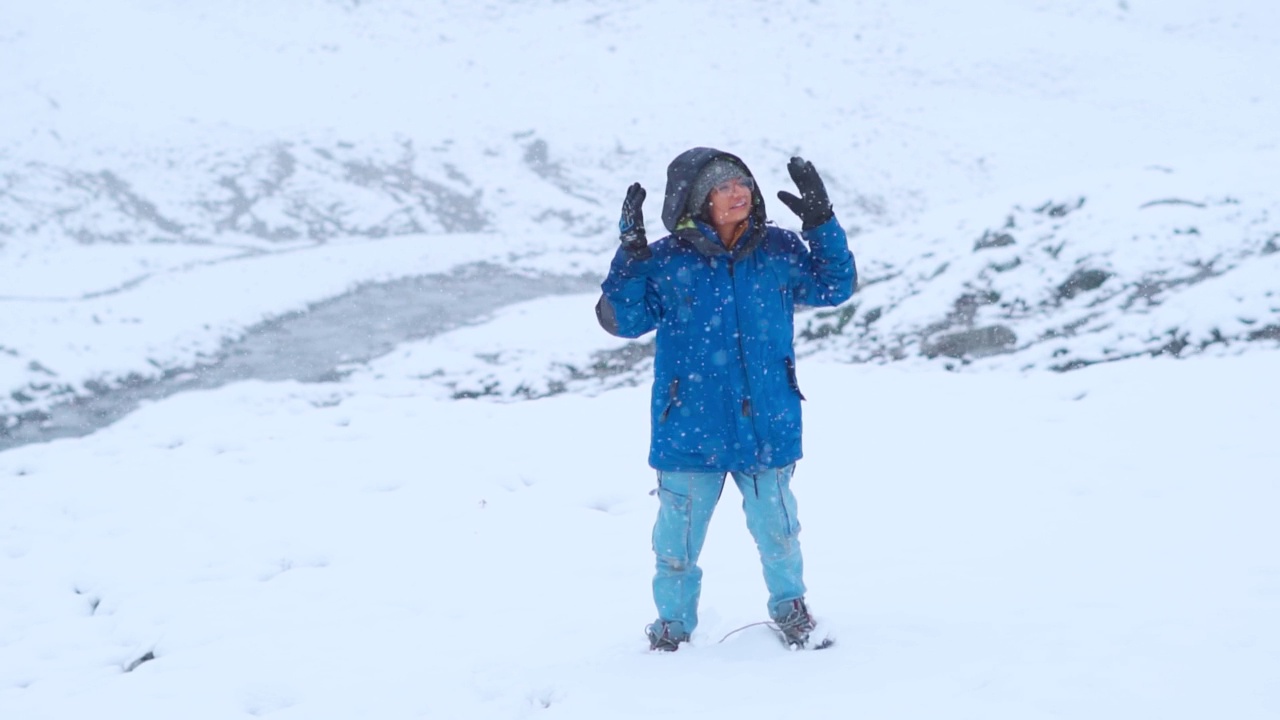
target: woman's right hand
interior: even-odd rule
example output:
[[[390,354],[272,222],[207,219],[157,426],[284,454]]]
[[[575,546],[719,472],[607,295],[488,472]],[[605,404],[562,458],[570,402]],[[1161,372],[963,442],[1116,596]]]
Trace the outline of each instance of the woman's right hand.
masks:
[[[645,233],[642,206],[647,193],[638,181],[629,187],[623,203],[619,223],[620,241],[623,246],[634,258],[642,260],[649,259],[651,255]]]

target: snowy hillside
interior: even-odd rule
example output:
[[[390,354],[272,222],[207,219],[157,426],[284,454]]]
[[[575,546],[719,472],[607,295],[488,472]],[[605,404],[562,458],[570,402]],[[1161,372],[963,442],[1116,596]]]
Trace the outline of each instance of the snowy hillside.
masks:
[[[683,2],[458,3],[354,2],[219,3],[217,10],[170,2],[84,3],[8,3],[0,11],[0,102],[12,110],[0,119],[0,411],[4,425],[39,420],[56,403],[156,381],[220,362],[247,331],[370,283],[486,265],[576,278],[605,268],[621,189],[638,178],[656,193],[669,157],[693,143],[725,146],[749,160],[769,197],[788,184],[783,168],[791,153],[802,152],[822,169],[863,268],[862,294],[836,314],[809,317],[804,352],[855,361],[939,357],[961,363],[1056,369],[1165,350],[1275,349],[1276,301],[1266,284],[1278,232],[1273,185],[1280,103],[1265,69],[1278,61],[1280,10],[1261,2],[989,2],[963,7],[944,2],[746,3],[735,13]],[[643,346],[613,358],[604,337],[585,359],[612,372],[643,362]],[[779,48],[752,53],[685,39],[691,29],[725,32],[741,47]],[[532,381],[556,388],[578,376],[545,366]],[[796,221],[773,202],[771,217],[792,228]],[[489,394],[520,396],[504,385]]]
[[[856,236],[852,242],[860,258],[860,287],[853,300],[838,309],[804,312],[798,324],[799,354],[848,362],[935,364],[949,369],[1070,370],[1097,363],[1151,356],[1231,355],[1252,350],[1274,352],[1280,343],[1280,200],[1258,180],[1253,191],[1233,196],[1215,195],[1214,188],[1251,186],[1231,167],[1215,169],[1193,166],[1178,170],[1163,167],[1116,174],[1090,185],[1074,179],[1054,187],[1091,188],[1091,195],[1065,193],[1033,206],[974,203],[928,214],[924,219]],[[645,382],[653,353],[652,338],[629,342],[590,333],[592,295],[528,303],[505,310],[482,331],[463,329],[408,345],[368,366],[374,377],[434,386],[443,396],[521,399],[572,391],[592,392]]]

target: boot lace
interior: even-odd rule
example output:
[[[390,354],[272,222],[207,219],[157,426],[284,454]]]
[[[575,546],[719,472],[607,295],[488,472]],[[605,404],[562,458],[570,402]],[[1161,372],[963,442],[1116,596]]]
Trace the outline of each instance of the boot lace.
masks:
[[[784,617],[776,620],[777,625],[789,644],[803,648],[807,643],[811,632],[815,627],[815,623],[803,599],[794,600],[790,612]]]

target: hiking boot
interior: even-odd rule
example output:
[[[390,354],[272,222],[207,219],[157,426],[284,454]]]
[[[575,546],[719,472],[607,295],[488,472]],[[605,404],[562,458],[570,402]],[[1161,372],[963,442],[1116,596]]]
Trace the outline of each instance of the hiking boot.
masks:
[[[801,649],[806,647],[809,641],[809,635],[815,629],[816,624],[803,598],[790,601],[785,615],[775,618],[776,623],[785,643],[792,648]]]
[[[680,644],[689,640],[688,635],[674,628],[670,622],[660,620],[646,627],[646,634],[650,642],[650,651],[672,652],[676,651]]]

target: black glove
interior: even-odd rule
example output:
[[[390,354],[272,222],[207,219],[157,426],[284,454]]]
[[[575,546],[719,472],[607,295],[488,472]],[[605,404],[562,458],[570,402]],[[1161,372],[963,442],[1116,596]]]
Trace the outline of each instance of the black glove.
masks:
[[[823,182],[812,163],[799,157],[792,157],[788,165],[788,171],[802,196],[798,197],[782,190],[777,193],[779,199],[802,220],[802,229],[807,231],[822,225],[834,217],[833,209]]]
[[[620,240],[622,245],[636,260],[648,260],[651,256],[651,252],[648,246],[645,232],[642,205],[646,196],[646,190],[637,182],[629,186],[622,208],[619,224]]]

